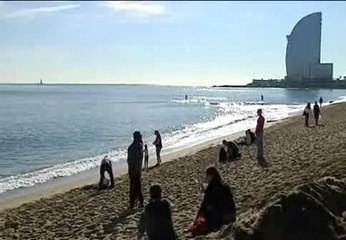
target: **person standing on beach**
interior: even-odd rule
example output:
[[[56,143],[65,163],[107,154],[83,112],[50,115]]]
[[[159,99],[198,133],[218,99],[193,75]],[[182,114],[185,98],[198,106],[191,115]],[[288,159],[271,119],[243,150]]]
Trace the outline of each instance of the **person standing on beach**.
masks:
[[[145,144],[144,147],[144,166],[145,170],[148,170],[148,164],[149,156],[147,144]]]
[[[320,108],[322,108],[323,98],[321,97],[319,98]]]
[[[162,191],[160,185],[154,185],[150,187],[150,198],[149,202],[145,207],[144,211],[141,216],[138,228],[138,239],[142,239],[145,231],[146,232],[149,240],[174,240],[178,238],[174,230],[171,211],[170,203],[166,200],[162,198]]]
[[[140,203],[140,206],[143,207],[143,197],[141,189],[141,176],[143,156],[143,147],[142,136],[140,132],[139,131],[135,131],[133,135],[133,142],[128,148],[127,160],[128,166],[128,172],[130,180],[130,205],[131,211],[133,208],[136,200],[138,199]]]
[[[108,184],[106,184],[104,183],[105,177],[105,172],[107,172],[110,178],[110,182],[111,182],[110,188],[114,188],[114,178],[112,169],[112,165],[111,160],[107,157],[109,156],[106,156],[102,159],[100,169],[100,174],[99,189],[103,189],[108,187],[109,181]]]
[[[311,106],[309,101],[307,104],[307,105],[304,110],[303,114],[305,118],[305,127],[309,127],[309,116],[312,115]]]
[[[255,133],[256,135],[256,159],[260,161],[264,160],[264,156],[263,141],[263,131],[265,120],[265,119],[262,115],[262,109],[258,109],[257,112],[258,117],[257,122]]]
[[[315,101],[315,104],[313,110],[314,115],[315,119],[316,126],[318,126],[318,122],[320,113],[320,109],[317,103],[317,101]]]
[[[159,130],[155,130],[154,134],[156,135],[156,138],[154,142],[152,143],[154,144],[156,149],[157,163],[156,165],[159,166],[161,162],[161,158],[160,154],[162,147],[162,141],[160,133],[157,131]]]

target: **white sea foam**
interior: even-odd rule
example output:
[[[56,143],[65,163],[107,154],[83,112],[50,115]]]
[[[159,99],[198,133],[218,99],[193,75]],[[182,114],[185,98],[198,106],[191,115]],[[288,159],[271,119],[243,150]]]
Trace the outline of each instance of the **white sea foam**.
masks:
[[[211,98],[200,96],[191,98],[187,100],[172,100],[172,102],[180,104],[204,104],[208,106],[217,108],[219,115],[209,121],[203,121],[193,124],[181,127],[177,130],[162,134],[164,149],[163,154],[188,147],[219,137],[225,136],[237,132],[255,128],[256,120],[256,110],[261,107],[267,120],[278,120],[289,116],[294,113],[303,109],[305,105],[263,104],[260,102],[229,102],[224,98]],[[52,167],[28,173],[13,176],[0,179],[0,193],[23,187],[27,187],[46,182],[52,179],[71,175],[97,167],[103,155],[107,154],[114,162],[118,162],[125,161],[126,157],[126,149],[117,149],[101,155],[94,156],[56,165]],[[346,96],[342,96],[333,103],[346,102]],[[154,155],[154,149],[150,143],[149,148],[150,153]],[[331,104],[327,102],[325,105]]]

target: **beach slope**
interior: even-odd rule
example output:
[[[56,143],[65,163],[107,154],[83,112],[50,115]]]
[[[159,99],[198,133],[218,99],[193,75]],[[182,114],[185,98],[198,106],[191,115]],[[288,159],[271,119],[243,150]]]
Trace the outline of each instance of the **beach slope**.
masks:
[[[251,214],[255,214],[268,204],[269,200],[288,192],[300,185],[317,181],[324,177],[333,177],[345,183],[346,177],[346,102],[327,106],[322,108],[322,126],[304,128],[302,116],[291,117],[265,130],[264,136],[266,164],[259,164],[255,159],[255,146],[242,148],[243,156],[241,160],[220,165],[217,161],[218,147],[208,147],[192,155],[185,156],[163,164],[160,168],[155,168],[143,174],[142,186],[146,201],[148,200],[148,190],[151,183],[161,183],[163,190],[163,194],[172,204],[174,226],[180,238],[184,239],[190,236],[183,231],[194,218],[203,197],[199,184],[204,180],[205,168],[211,165],[216,165],[220,171],[225,181],[231,186],[235,199],[237,209],[238,221],[242,221]],[[116,187],[112,190],[99,192],[90,186],[74,189],[65,193],[25,204],[16,208],[6,210],[0,213],[0,239],[136,239],[137,225],[141,208],[131,213],[127,212],[128,204],[129,181],[127,175],[116,179]],[[216,234],[207,235],[207,239],[216,239]]]

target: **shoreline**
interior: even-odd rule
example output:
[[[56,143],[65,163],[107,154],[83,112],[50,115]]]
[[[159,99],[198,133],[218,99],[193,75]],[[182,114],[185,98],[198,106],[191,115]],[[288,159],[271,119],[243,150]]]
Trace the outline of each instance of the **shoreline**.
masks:
[[[58,194],[62,194],[74,189],[84,187],[93,184],[97,184],[99,180],[99,168],[97,167],[69,176],[61,177],[29,187],[20,188],[9,191],[10,192],[0,194],[0,212],[9,209],[16,208],[24,204],[39,200],[43,198],[50,198]],[[225,138],[232,141],[244,136],[244,130],[224,135],[210,139],[204,142],[202,142],[161,155],[162,163],[174,161],[182,157],[190,156],[204,149],[219,145]],[[119,179],[127,174],[127,166],[126,162],[113,162],[113,172],[115,179],[115,185]],[[279,123],[283,122],[300,115],[301,111],[297,111],[295,112],[291,112],[288,116],[281,119],[267,120],[265,126],[266,129]],[[156,156],[152,156],[149,160],[149,166],[154,166],[156,162]],[[338,100],[331,103],[326,103],[324,108],[340,102]],[[254,120],[253,129],[256,124]]]
[[[24,204],[39,200],[43,198],[50,198],[57,194],[63,194],[73,189],[84,187],[93,184],[97,184],[99,180],[99,168],[94,168],[70,176],[62,177],[30,187],[15,189],[4,194],[4,196],[0,196],[0,212],[9,209],[16,208]],[[201,143],[198,143],[194,145],[167,153],[161,156],[162,160],[162,164],[168,162],[174,161],[182,157],[187,157],[193,155],[202,150],[207,148],[214,147],[221,144],[222,140],[225,139],[232,141],[244,136],[244,131],[240,131],[234,133],[214,138]],[[115,187],[119,179],[127,174],[127,166],[126,162],[114,163],[113,161],[113,173],[115,177]],[[284,121],[299,114],[296,112],[285,118],[277,120],[270,120],[266,124],[265,128],[268,128],[276,124]],[[149,159],[149,166],[151,167],[156,164],[156,156],[154,156]]]

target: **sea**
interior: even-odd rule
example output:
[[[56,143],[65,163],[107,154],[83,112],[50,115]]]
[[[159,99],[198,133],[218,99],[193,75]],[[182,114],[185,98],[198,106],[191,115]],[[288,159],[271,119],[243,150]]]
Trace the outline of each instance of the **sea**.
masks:
[[[178,150],[191,147],[203,142],[248,129],[254,129],[256,124],[256,110],[262,107],[266,121],[273,121],[285,118],[293,114],[301,114],[307,102],[315,102],[322,96],[325,103],[346,101],[346,90],[327,90],[256,88],[227,88],[138,85],[0,85],[0,196],[17,189],[33,187],[53,180],[77,174],[98,167],[103,156],[108,155],[114,163],[124,164],[126,160],[126,149],[132,141],[133,131],[141,131],[144,142],[149,146],[150,158],[155,158],[153,143],[155,138],[154,131],[157,130],[161,133],[163,145],[163,154],[171,153]]]

